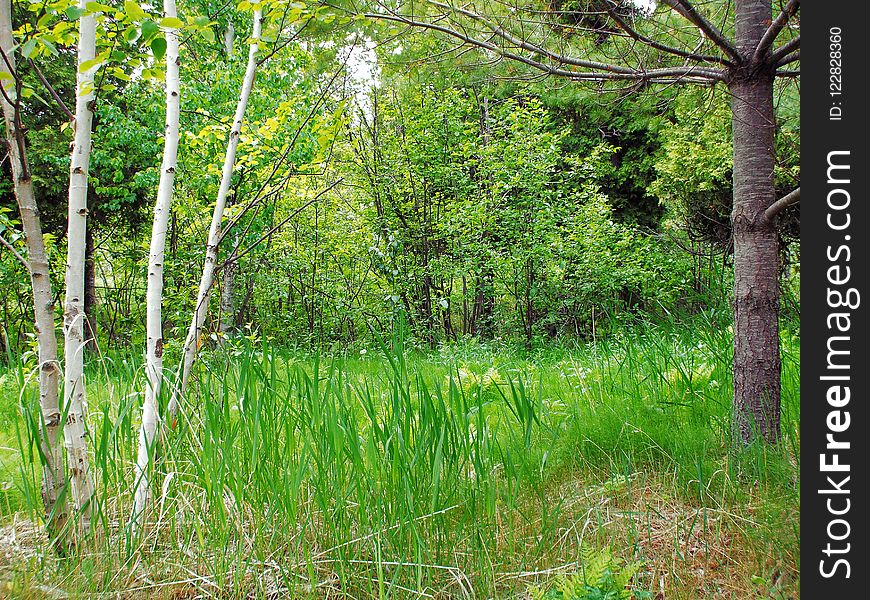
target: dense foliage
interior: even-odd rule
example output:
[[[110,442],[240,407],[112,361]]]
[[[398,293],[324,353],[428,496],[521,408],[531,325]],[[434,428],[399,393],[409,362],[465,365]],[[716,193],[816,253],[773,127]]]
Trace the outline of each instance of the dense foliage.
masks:
[[[509,339],[529,346],[558,337],[590,338],[601,320],[625,313],[654,315],[694,308],[722,297],[722,262],[702,258],[729,245],[730,147],[722,95],[691,88],[629,95],[490,80],[474,65],[426,63],[398,42],[377,47],[343,40],[321,14],[314,38],[279,45],[264,59],[244,126],[223,239],[219,280],[232,314],[221,314],[216,293],[209,329],[213,338],[256,330],[280,343],[309,347],[345,346],[389,330],[397,314],[406,313],[416,341],[424,347],[466,336]],[[92,305],[87,308],[103,347],[138,345],[142,339],[144,274],[148,231],[143,227],[156,183],[161,120],[159,72],[153,69],[138,76],[110,55],[97,107],[91,177]],[[224,143],[244,65],[245,10],[222,12],[212,20],[188,19],[200,34],[190,39],[182,67],[184,93],[178,187],[171,222],[164,316],[168,348],[179,347],[193,297],[210,204],[216,192]],[[62,256],[64,189],[71,129],[51,101],[27,115],[36,189],[43,207],[52,255]],[[25,270],[3,249],[5,336],[14,347],[24,343],[28,318]],[[68,99],[73,69],[53,73],[52,82]],[[783,188],[795,173],[796,153],[792,151],[782,169]],[[222,58],[204,61],[201,57],[224,43]],[[3,206],[14,207],[10,189],[4,181]],[[125,13],[118,26],[143,17]],[[797,143],[786,126],[783,145]],[[210,14],[194,3],[188,14]],[[15,216],[11,211],[4,222],[15,230]]]

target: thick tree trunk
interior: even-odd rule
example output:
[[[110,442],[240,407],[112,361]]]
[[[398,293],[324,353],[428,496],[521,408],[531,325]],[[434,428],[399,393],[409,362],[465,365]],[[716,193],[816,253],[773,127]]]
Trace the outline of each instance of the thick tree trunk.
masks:
[[[164,283],[164,266],[166,239],[170,215],[179,140],[180,90],[179,63],[180,65],[178,29],[166,29],[166,106],[164,151],[153,218],[147,277],[146,306],[146,383],[136,467],[133,518],[134,528],[140,527],[144,512],[150,499],[151,488],[148,474],[152,461],[160,418],[158,408],[158,401],[163,375],[162,295]],[[171,19],[177,17],[175,0],[164,0],[164,16]]]
[[[68,512],[65,502],[60,500],[65,483],[63,457],[60,446],[61,414],[59,403],[59,371],[52,289],[39,212],[35,199],[27,160],[24,133],[19,126],[20,116],[6,98],[17,101],[16,87],[13,81],[4,80],[5,96],[0,97],[5,124],[5,128],[14,189],[26,242],[29,273],[30,273],[39,360],[39,386],[41,417],[40,424],[40,448],[43,462],[42,491],[46,527],[49,537],[61,552],[67,547],[66,532]],[[0,46],[10,65],[3,64],[0,69],[15,71],[14,42],[12,34],[11,0],[0,0]]]
[[[71,496],[80,516],[81,531],[86,532],[90,527],[93,486],[87,449],[86,426],[86,392],[83,374],[85,337],[84,286],[88,175],[91,146],[91,134],[94,94],[94,69],[77,72],[75,124],[75,134],[71,158],[68,209],[66,293],[64,310],[65,356],[65,374],[64,405],[68,414],[64,430],[64,440],[70,472]],[[79,19],[78,65],[91,60],[95,57],[96,35],[96,23],[94,15],[85,14]],[[85,0],[80,0],[79,9],[85,10]]]
[[[222,172],[221,182],[207,240],[205,260],[193,315],[183,350],[182,373],[180,387],[170,400],[169,407],[170,419],[174,421],[178,410],[179,399],[186,392],[191,368],[195,359],[200,333],[207,313],[210,290],[213,282],[214,272],[217,261],[218,245],[220,238],[222,216],[225,208],[234,169],[236,151],[249,97],[252,89],[257,65],[258,42],[261,34],[262,16],[261,10],[255,9],[253,19],[253,31],[250,44],[247,66],[230,134]]]
[[[733,176],[734,195],[732,218],[734,241],[734,292],[733,433],[735,440],[746,444],[760,437],[769,442],[777,442],[780,432],[780,381],[781,373],[778,322],[779,300],[779,244],[777,232],[764,213],[775,200],[773,176],[775,121],[773,99],[773,70],[765,65],[753,64],[747,60],[747,65],[737,69],[729,85],[732,100],[733,154],[734,169]],[[736,42],[742,56],[751,57],[768,26],[771,16],[771,2],[737,2],[736,15]]]

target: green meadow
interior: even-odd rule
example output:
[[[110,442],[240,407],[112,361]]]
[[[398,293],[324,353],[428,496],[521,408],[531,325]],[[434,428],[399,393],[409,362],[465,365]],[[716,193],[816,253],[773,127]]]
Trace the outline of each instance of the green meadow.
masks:
[[[129,519],[144,376],[140,358],[109,354],[91,362],[87,376],[89,424],[97,489],[94,532],[73,557],[57,557],[42,537],[38,458],[34,444],[36,387],[26,366],[2,371],[0,461],[0,585],[11,597],[226,598],[565,598],[572,585],[591,598],[789,598],[799,597],[799,332],[783,324],[783,443],[730,450],[731,346],[727,313],[715,310],[669,324],[624,323],[598,341],[534,350],[467,342],[425,352],[407,348],[401,335],[336,355],[298,353],[243,337],[205,355],[175,425],[167,422],[155,456],[154,491],[146,530],[134,536]]]

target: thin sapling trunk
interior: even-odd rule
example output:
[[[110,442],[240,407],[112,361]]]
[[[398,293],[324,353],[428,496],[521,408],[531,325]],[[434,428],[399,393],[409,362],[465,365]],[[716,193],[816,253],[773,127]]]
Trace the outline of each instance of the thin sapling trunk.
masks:
[[[208,235],[204,265],[194,310],[183,351],[182,372],[180,386],[173,394],[169,406],[170,419],[174,422],[178,411],[180,397],[186,392],[190,373],[197,352],[200,334],[207,313],[210,289],[212,285],[218,253],[218,245],[221,235],[221,223],[229,192],[234,168],[236,152],[249,97],[252,89],[256,71],[259,39],[261,34],[262,17],[261,10],[255,9],[253,20],[253,28],[246,70],[229,137],[222,173],[221,181]]]
[[[180,95],[180,65],[178,29],[168,28],[165,33],[166,41],[166,107],[164,149],[153,219],[147,278],[146,305],[146,383],[136,467],[133,518],[134,529],[139,527],[149,500],[151,489],[149,475],[160,420],[158,401],[163,375],[162,294],[166,239],[170,216],[179,141]],[[175,0],[164,0],[164,18],[176,18],[177,14]]]

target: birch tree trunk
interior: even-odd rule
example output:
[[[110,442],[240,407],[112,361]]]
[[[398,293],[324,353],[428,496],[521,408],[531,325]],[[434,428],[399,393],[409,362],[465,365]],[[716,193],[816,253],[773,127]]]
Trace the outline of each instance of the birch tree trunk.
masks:
[[[227,59],[232,56],[235,36],[234,26],[232,20],[230,20],[225,31],[224,36],[224,48]]]
[[[160,417],[157,404],[163,376],[162,300],[165,247],[171,207],[179,141],[180,87],[179,67],[180,63],[178,29],[168,29],[165,35],[167,44],[166,55],[166,77],[165,82],[166,106],[164,150],[153,219],[147,278],[146,307],[146,383],[135,475],[135,483],[133,519],[134,528],[138,527],[150,498],[151,489],[149,475]],[[164,0],[164,17],[174,19],[177,15],[175,0]]]
[[[66,292],[64,309],[65,359],[64,405],[67,417],[64,429],[64,438],[70,473],[71,497],[80,515],[81,532],[89,530],[92,508],[90,504],[93,494],[93,485],[87,450],[86,413],[86,392],[83,374],[85,343],[84,334],[84,286],[88,173],[90,155],[94,92],[94,68],[85,71],[77,70],[75,125],[75,133],[71,158],[68,209]],[[85,13],[79,18],[78,66],[94,58],[96,42],[96,21],[94,15]],[[85,0],[80,0],[79,8],[85,11]]]
[[[39,212],[35,199],[26,153],[26,144],[17,104],[18,100],[16,80],[4,80],[4,94],[0,98],[4,119],[7,143],[15,193],[26,241],[28,265],[31,282],[39,361],[40,429],[40,448],[42,456],[42,494],[47,534],[60,552],[66,549],[67,504],[60,500],[65,481],[64,475],[63,454],[60,447],[61,417],[59,402],[59,371],[52,289]],[[0,45],[5,59],[0,65],[0,71],[10,70],[10,74],[17,79],[12,31],[11,0],[0,0]]]
[[[245,74],[230,133],[222,172],[222,176],[208,236],[205,260],[195,307],[183,351],[182,374],[180,386],[173,395],[169,404],[170,419],[174,423],[179,408],[179,399],[186,392],[191,368],[195,359],[201,330],[207,313],[210,289],[213,281],[221,230],[221,223],[229,191],[234,168],[236,151],[249,97],[252,89],[257,65],[258,42],[261,34],[262,17],[260,9],[254,11],[253,28]]]

